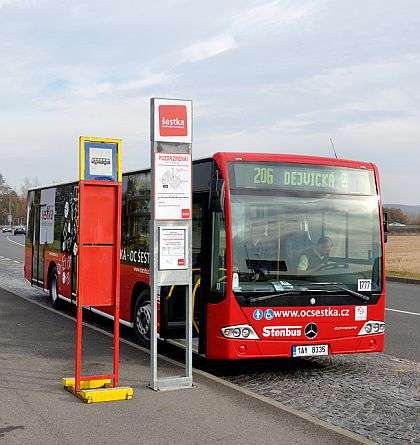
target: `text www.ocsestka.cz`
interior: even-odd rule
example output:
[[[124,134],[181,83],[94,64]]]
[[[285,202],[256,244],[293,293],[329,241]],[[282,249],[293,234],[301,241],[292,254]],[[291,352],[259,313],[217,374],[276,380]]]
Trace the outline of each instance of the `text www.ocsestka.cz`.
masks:
[[[329,307],[324,309],[313,309],[291,310],[273,310],[275,318],[292,318],[315,317],[350,317],[350,309],[337,309]]]

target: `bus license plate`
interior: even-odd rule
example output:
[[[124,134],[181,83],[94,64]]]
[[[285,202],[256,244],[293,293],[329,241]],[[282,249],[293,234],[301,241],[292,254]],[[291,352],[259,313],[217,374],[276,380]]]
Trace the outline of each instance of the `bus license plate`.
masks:
[[[328,354],[328,346],[329,345],[326,344],[322,345],[309,345],[297,346],[293,346],[292,353],[293,357],[317,356],[329,355]]]

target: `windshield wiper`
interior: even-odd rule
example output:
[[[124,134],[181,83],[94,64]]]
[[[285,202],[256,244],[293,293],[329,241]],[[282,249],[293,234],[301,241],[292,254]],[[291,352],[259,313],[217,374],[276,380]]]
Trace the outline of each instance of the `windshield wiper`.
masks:
[[[282,296],[291,295],[301,295],[308,292],[322,292],[322,289],[306,289],[304,290],[295,290],[285,291],[280,293],[260,296],[256,297],[252,297],[247,300],[251,303],[268,300],[274,298]],[[315,282],[310,284],[322,286],[332,286],[358,298],[365,302],[369,302],[370,300],[369,296],[365,295],[342,286],[342,283],[326,282]]]
[[[281,296],[290,295],[301,295],[302,293],[302,291],[286,291],[284,292],[275,294],[259,296],[257,297],[252,297],[247,300],[251,303],[253,303],[270,299]]]
[[[349,294],[357,297],[363,301],[369,302],[370,300],[369,296],[360,293],[352,290],[345,287],[341,286],[341,283],[327,282],[315,282],[311,284],[314,284],[322,286],[327,286],[327,285],[335,287]]]

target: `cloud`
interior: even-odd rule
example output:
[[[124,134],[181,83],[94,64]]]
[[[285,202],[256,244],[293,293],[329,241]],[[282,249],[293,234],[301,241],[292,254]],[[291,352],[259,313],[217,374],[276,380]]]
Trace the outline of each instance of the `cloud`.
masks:
[[[230,50],[235,48],[237,45],[234,36],[227,34],[213,37],[196,43],[184,49],[182,53],[186,62],[195,62],[200,61],[211,58]]]
[[[4,6],[23,7],[29,7],[35,5],[37,2],[37,0],[0,0],[0,8]]]
[[[3,63],[0,72],[0,116],[4,150],[0,171],[18,183],[35,169],[44,182],[62,178],[72,178],[77,158],[77,137],[83,134],[123,138],[124,170],[146,167],[149,155],[149,97],[188,97],[194,100],[194,157],[207,156],[220,149],[287,152],[331,156],[331,136],[340,156],[376,161],[381,166],[384,190],[391,190],[395,169],[400,178],[410,177],[411,186],[404,189],[403,197],[417,203],[420,175],[412,171],[418,163],[420,134],[418,104],[420,100],[419,1],[407,0],[401,8],[390,2],[367,2],[348,0],[256,0],[197,2],[190,0],[166,0],[164,9],[158,2],[141,3],[131,0],[123,0],[117,4],[111,0],[83,2],[44,0],[0,0],[0,57]]]
[[[143,78],[142,78],[128,82],[118,87],[119,90],[125,91],[129,91],[138,90],[147,87],[163,84],[172,83],[173,77],[166,71],[156,73],[152,73]]]
[[[249,33],[262,28],[271,28],[275,27],[278,30],[282,30],[286,27],[298,24],[303,25],[303,20],[314,13],[316,9],[314,4],[310,2],[305,2],[297,6],[297,2],[281,1],[276,0],[271,2],[260,5],[246,10],[235,17],[233,23],[233,30],[239,33]]]

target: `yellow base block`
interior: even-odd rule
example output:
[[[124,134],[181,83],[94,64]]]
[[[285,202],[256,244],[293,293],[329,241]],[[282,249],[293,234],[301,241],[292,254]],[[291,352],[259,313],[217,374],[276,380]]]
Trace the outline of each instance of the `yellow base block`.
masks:
[[[93,389],[109,387],[111,384],[111,379],[102,379],[100,380],[95,380],[81,381],[80,384],[80,388],[81,390],[86,389]],[[65,388],[73,388],[74,391],[75,383],[75,378],[63,378],[62,383]]]
[[[119,387],[117,388],[110,388],[92,389],[82,390],[76,395],[80,398],[87,403],[94,403],[110,401],[124,400],[128,400],[132,399],[133,393],[133,389],[130,387]]]
[[[120,387],[114,388],[109,386],[111,383],[111,379],[107,379],[83,381],[80,382],[80,392],[75,392],[75,378],[63,378],[62,381],[64,388],[82,400],[87,403],[92,403],[122,400],[130,400],[133,396],[133,389],[130,387]]]

